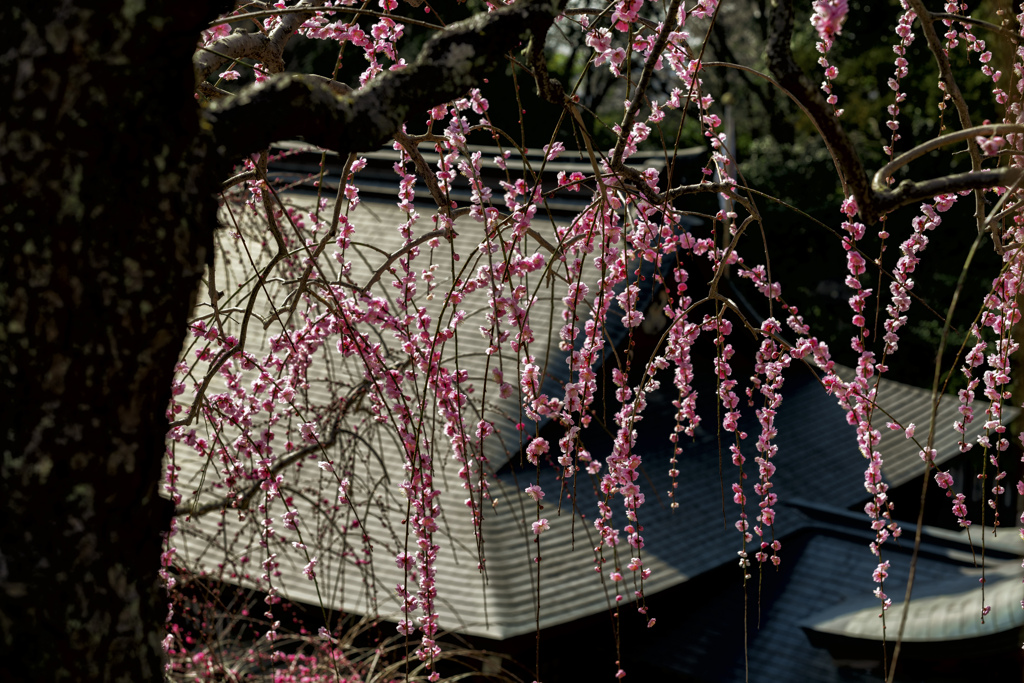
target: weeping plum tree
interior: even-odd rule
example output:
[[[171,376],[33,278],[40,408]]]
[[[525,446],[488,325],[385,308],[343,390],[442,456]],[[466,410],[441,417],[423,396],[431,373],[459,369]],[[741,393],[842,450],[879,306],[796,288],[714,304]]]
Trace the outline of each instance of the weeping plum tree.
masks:
[[[265,660],[332,681],[346,672],[391,676],[396,670],[348,658],[337,625],[325,619],[311,649],[280,650],[279,566],[289,554],[319,591],[328,551],[309,518],[341,510],[353,530],[382,494],[358,475],[353,452],[397,452],[404,466],[385,483],[401,512],[374,508],[381,520],[403,518],[395,546],[366,532],[348,537],[344,561],[372,571],[375,545],[398,551],[383,560],[402,569],[395,620],[411,675],[438,678],[437,561],[443,516],[470,516],[481,570],[486,571],[481,520],[489,499],[487,441],[495,438],[497,399],[516,399],[523,413],[512,416],[527,472],[549,460],[566,482],[589,476],[604,495],[593,530],[615,559],[609,580],[639,586],[637,608],[646,610],[642,515],[636,433],[659,370],[671,369],[678,436],[717,420],[731,461],[738,549],[746,566],[785,561],[773,531],[774,419],[791,366],[812,366],[826,392],[849,412],[865,462],[878,598],[885,607],[885,543],[899,534],[883,479],[876,383],[893,363],[916,296],[913,273],[943,213],[956,203],[973,203],[974,253],[991,248],[1000,261],[967,342],[952,367],[941,364],[957,294],[949,302],[935,368],[936,402],[951,371],[964,373],[962,434],[977,396],[987,401],[985,437],[976,452],[991,469],[992,497],[1003,491],[1008,441],[1000,419],[1009,391],[1021,266],[1020,210],[1021,18],[1003,9],[993,24],[973,17],[967,3],[927,9],[921,0],[904,0],[893,17],[895,65],[889,81],[887,163],[871,175],[844,125],[842,67],[830,58],[850,11],[847,0],[773,1],[765,24],[768,72],[707,59],[705,40],[722,9],[715,0],[599,4],[529,0],[480,6],[468,20],[445,25],[441,6],[379,2],[91,2],[68,0],[57,5],[20,3],[0,9],[0,77],[9,108],[0,130],[3,449],[0,530],[0,671],[5,679],[141,679],[241,675],[238,661]],[[843,195],[836,249],[845,256],[857,373],[841,379],[829,352],[829,330],[813,331],[773,275],[759,205],[766,200],[738,176],[706,73],[741,68],[791,99],[828,149]],[[231,637],[259,638],[234,650],[186,636],[173,619],[189,567],[180,549],[192,523],[209,515],[253,525],[246,556],[265,601]],[[640,268],[650,263],[665,291],[664,332],[644,368],[618,355],[611,375],[619,409],[604,425],[615,437],[610,453],[591,453],[580,444],[596,418],[597,375],[613,315],[629,337],[643,325]],[[538,163],[558,171],[571,137],[587,169],[557,172],[557,187],[544,186],[519,130],[501,130],[492,119],[486,86],[493,69],[510,70],[562,113]],[[335,195],[297,209],[267,177],[269,145],[296,138],[339,154],[345,165]],[[549,73],[551,27],[582,42],[586,73],[609,73],[618,97],[611,150],[593,142],[599,116],[580,105],[579,80],[564,83]],[[389,144],[397,151],[398,247],[387,249],[355,219],[366,153]],[[943,128],[914,147],[900,146],[902,86],[916,75],[906,56],[914,39],[923,39],[938,69]],[[687,122],[699,129],[708,148],[702,181],[674,185],[671,174],[631,163],[641,146],[658,147],[672,160]],[[330,43],[340,62],[366,61],[358,82],[286,71],[285,45],[298,39]],[[1001,122],[978,121],[951,65],[954,56],[982,73]],[[701,337],[712,341],[717,413],[698,415],[692,349]],[[959,483],[934,463],[935,418],[925,431],[898,424],[921,448],[926,484],[951,492]],[[805,74],[790,50],[795,23],[809,19],[816,37],[820,72]],[[333,482],[330,494],[300,514],[301,466],[310,459]],[[970,169],[929,179],[910,163],[933,153],[966,153]],[[558,521],[533,482],[524,534],[538,542]],[[725,274],[752,282],[767,315],[759,322],[722,288]],[[585,208],[566,222],[545,218],[548,200],[569,190],[586,198]],[[733,376],[734,335],[753,336],[758,347],[751,377]],[[499,146],[493,164],[505,174],[503,198],[483,183],[480,139]],[[434,472],[454,457],[462,491],[451,506]],[[479,348],[482,333],[487,376],[470,378],[457,359]],[[190,457],[213,487],[179,485],[180,463]],[[684,227],[703,197],[722,199],[698,227]],[[957,495],[952,511],[962,524],[987,520]],[[761,429],[748,435],[738,427],[748,397]],[[451,196],[458,175],[469,183],[471,200],[462,207]],[[549,361],[568,364],[560,387],[545,380]],[[418,55],[401,56],[404,37],[428,36]],[[908,226],[886,218],[906,205],[920,208]],[[702,271],[712,275],[698,297],[685,283]],[[430,211],[414,204],[417,181],[428,188]],[[562,428],[555,444],[538,434],[546,422]],[[482,301],[480,317],[467,324],[466,301]],[[546,294],[551,317],[530,316]],[[899,240],[898,256],[879,249],[889,240]]]

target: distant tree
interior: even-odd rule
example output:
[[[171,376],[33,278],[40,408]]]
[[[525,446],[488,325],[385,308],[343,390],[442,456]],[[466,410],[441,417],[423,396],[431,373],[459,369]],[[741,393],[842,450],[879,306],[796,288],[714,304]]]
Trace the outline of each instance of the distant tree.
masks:
[[[749,565],[780,561],[771,539],[775,500],[771,490],[773,421],[785,372],[798,361],[814,367],[824,386],[848,409],[864,456],[876,553],[897,530],[883,480],[874,386],[891,364],[915,296],[913,272],[942,213],[958,202],[974,205],[966,273],[978,249],[994,250],[993,284],[954,363],[942,362],[960,284],[944,312],[933,380],[936,397],[953,371],[965,371],[964,414],[975,394],[990,403],[981,458],[993,465],[993,496],[1004,486],[1002,407],[1008,399],[1021,270],[1021,101],[1020,20],[1001,8],[998,26],[972,18],[954,2],[940,15],[911,0],[897,14],[896,68],[878,103],[889,112],[883,167],[871,177],[843,123],[843,79],[829,60],[850,11],[846,0],[815,0],[811,17],[825,81],[819,89],[792,55],[793,2],[772,2],[766,21],[768,75],[747,64],[705,63],[703,42],[720,9],[715,0],[647,7],[630,0],[594,7],[550,0],[521,0],[444,26],[444,7],[382,0],[375,9],[344,2],[136,2],[67,0],[59,4],[17,3],[0,7],[0,90],[8,95],[0,136],[0,374],[3,432],[0,459],[0,676],[6,680],[151,680],[164,675],[163,649],[185,650],[164,628],[174,546],[161,544],[175,519],[199,512],[164,475],[166,447],[190,447],[233,478],[213,509],[240,509],[258,489],[266,504],[279,497],[302,452],[332,471],[331,448],[358,398],[392,446],[405,452],[411,550],[398,558],[418,579],[398,588],[409,609],[399,624],[429,675],[439,651],[432,580],[437,549],[434,461],[455,456],[466,475],[467,513],[478,518],[487,495],[481,446],[494,424],[464,409],[471,386],[438,359],[465,335],[457,302],[476,287],[489,293],[485,347],[519,359],[476,389],[521,396],[525,456],[534,463],[547,453],[566,477],[597,471],[608,501],[634,516],[643,503],[633,484],[642,460],[631,448],[656,370],[674,369],[680,432],[691,433],[703,417],[695,412],[690,348],[702,334],[712,341],[722,426],[735,464],[754,457],[756,485],[734,470],[736,501],[759,502],[735,512],[742,557]],[[844,198],[837,243],[843,256],[857,369],[854,380],[837,376],[823,333],[812,335],[792,300],[784,300],[769,258],[775,227],[761,224],[763,198],[745,184],[728,155],[715,99],[700,80],[708,70],[729,68],[786,92],[826,146]],[[529,167],[522,130],[499,130],[487,123],[487,73],[507,67],[561,113],[541,162],[557,169],[569,132],[590,171],[558,174],[558,186],[583,192],[591,203],[568,227],[539,219],[552,189]],[[406,242],[368,282],[347,281],[355,238],[340,209],[358,198],[360,155],[392,141],[403,156],[396,177]],[[631,368],[630,354],[617,361],[612,380],[621,407],[605,425],[616,437],[611,454],[587,454],[577,440],[595,419],[596,376],[612,309],[630,336],[641,324],[639,262],[657,263],[667,327],[645,368]],[[266,176],[269,143],[296,138],[339,153],[345,162],[336,202],[305,217],[280,205]],[[270,257],[221,325],[216,278],[218,208],[239,185]],[[595,114],[578,105],[588,95],[549,75],[545,38],[552,26],[570,25],[565,34],[587,46],[569,53],[601,87],[623,94],[610,151],[593,145]],[[917,31],[940,74],[941,127],[910,149],[899,144],[900,110],[912,66],[902,58]],[[555,395],[545,387],[530,292],[516,287],[530,276],[561,279],[567,291],[555,333],[570,356],[570,381]],[[284,46],[294,35],[336,42],[340,61],[361,53],[368,65],[357,82],[345,85],[326,75],[285,73]],[[451,253],[457,218],[480,223],[478,254],[492,255],[483,270],[454,276],[449,292],[431,286],[433,254]],[[999,125],[975,120],[949,61],[963,49],[991,85]],[[710,146],[705,180],[673,185],[670,170],[687,120],[694,122]],[[278,331],[264,350],[246,347],[258,291],[277,276],[290,288],[275,302]],[[479,184],[480,159],[468,145],[483,138],[509,150],[504,202]],[[318,362],[355,368],[337,401],[317,407],[301,395]],[[733,376],[729,361],[738,334],[752,335],[758,347],[750,380]],[[926,180],[910,162],[956,151],[965,166]],[[760,324],[723,290],[726,272],[759,295]],[[410,192],[416,180],[424,181],[437,208],[427,229],[416,223]],[[630,159],[647,139],[665,149],[666,173],[631,166]],[[251,550],[270,581],[274,517],[263,509],[263,535]],[[759,407],[760,435],[737,433],[744,389]],[[698,195],[723,201],[687,233],[681,218]],[[407,64],[396,46],[412,25],[430,36]],[[429,444],[420,428],[427,411],[443,422],[449,441]],[[448,196],[457,175],[467,177],[473,199],[460,208]],[[425,320],[421,304],[434,295],[450,305],[444,320]],[[566,430],[557,445],[532,436],[547,417]],[[643,555],[639,530],[622,528],[622,553]],[[713,275],[699,299],[684,283],[703,267]],[[638,557],[613,569],[642,583],[647,571]],[[909,229],[885,218],[912,204],[921,206]],[[936,424],[916,435],[928,469]],[[533,534],[547,533],[538,490],[526,490],[537,503]],[[599,520],[595,531],[613,547],[621,530]],[[191,357],[181,355],[188,334],[209,342]],[[387,357],[366,328],[399,342]],[[270,617],[255,627],[266,643],[278,635]],[[936,467],[929,475],[952,495],[952,476]],[[297,547],[313,580],[317,561],[309,548]],[[338,476],[338,505],[358,484]],[[241,386],[242,372],[255,369],[260,390]],[[213,313],[194,310],[202,282]],[[389,299],[372,288],[383,278],[396,280]],[[961,523],[987,514],[953,506]],[[424,162],[423,144],[440,154],[439,167]],[[882,557],[877,595],[885,604]],[[899,256],[881,248],[900,238]],[[215,401],[213,381],[229,384]]]

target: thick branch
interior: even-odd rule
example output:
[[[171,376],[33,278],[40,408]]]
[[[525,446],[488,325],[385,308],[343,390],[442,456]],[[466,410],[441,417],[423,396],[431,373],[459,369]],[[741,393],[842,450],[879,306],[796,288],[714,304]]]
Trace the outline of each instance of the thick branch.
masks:
[[[968,129],[972,127],[970,111],[952,71],[948,56],[935,30],[933,23],[934,19],[920,0],[909,0],[910,6],[918,16],[929,48],[935,59],[940,72],[940,84],[942,89],[952,100],[956,108],[963,129]],[[979,233],[983,230],[985,210],[984,194],[980,189],[975,192],[975,216]],[[974,138],[967,138],[968,150],[972,164],[972,170],[976,172],[981,169],[981,155]]]
[[[793,15],[792,0],[776,0],[772,6],[769,19],[769,32],[767,55],[769,68],[784,89],[793,95],[812,119],[827,141],[834,155],[844,188],[844,193],[856,197],[862,219],[872,224],[881,216],[873,200],[869,179],[862,162],[853,144],[819,90],[810,81],[794,61],[790,45],[793,27]]]
[[[902,167],[932,151],[947,145],[966,140],[973,144],[978,136],[1008,135],[1023,130],[1020,124],[998,124],[971,128],[944,135],[914,147],[894,159],[874,175],[872,193],[876,210],[882,214],[916,202],[930,199],[937,195],[965,190],[982,190],[998,186],[1006,187],[1018,182],[1021,176],[1021,168],[1003,167],[950,175],[923,181],[905,180],[893,189],[888,188],[885,180]],[[982,228],[986,225],[982,219]]]
[[[284,14],[280,18],[280,23],[270,32],[270,44],[275,54],[282,55],[285,47],[292,34],[298,30],[307,20],[315,15],[315,11]],[[295,9],[306,7],[315,10],[323,5],[324,0],[303,0],[296,5]]]
[[[272,141],[300,137],[314,144],[343,153],[376,149],[390,139],[410,117],[420,115],[437,104],[460,96],[479,82],[482,76],[496,65],[507,51],[516,47],[532,33],[544,33],[560,10],[560,0],[522,0],[516,4],[454,24],[430,39],[410,66],[381,76],[365,88],[349,96],[337,95],[321,83],[303,76],[285,75],[243,90],[238,96],[215,103],[205,112],[206,120],[213,127],[219,151],[229,160],[265,147]]]
[[[1012,185],[1021,177],[1022,169],[1010,167],[1002,167],[974,172],[953,174],[923,181],[904,180],[895,189],[876,194],[874,198],[874,209],[883,214],[920,201],[928,201],[939,195],[968,190],[983,190],[1000,186],[1004,187]]]
[[[208,46],[197,51],[193,58],[194,82],[198,85],[231,60],[250,59],[263,63],[267,70],[273,74],[283,73],[285,66],[282,55],[286,44],[293,33],[301,27],[304,22],[315,14],[315,9],[323,4],[323,0],[304,0],[296,5],[295,9],[309,8],[313,11],[305,12],[290,12],[282,14],[280,23],[269,34],[244,32],[240,29]]]
[[[794,61],[790,47],[793,19],[792,0],[777,0],[772,7],[768,45],[768,62],[781,87],[796,100],[815,124],[832,153],[843,182],[845,194],[855,196],[862,220],[872,223],[885,214],[903,206],[930,199],[939,194],[1012,185],[1020,178],[1021,170],[1008,168],[980,170],[980,158],[972,152],[973,171],[922,181],[905,181],[890,190],[884,179],[915,158],[952,142],[963,140],[976,152],[975,136],[1005,133],[1001,126],[970,127],[966,106],[949,72],[948,63],[930,22],[931,14],[924,20],[925,32],[935,38],[929,40],[954,100],[961,112],[961,120],[967,130],[937,138],[899,156],[875,174],[874,183],[870,182],[853,144],[818,90],[813,86]],[[917,9],[921,4],[915,1],[911,3]],[[984,215],[982,211],[979,223],[983,221]]]
[[[891,176],[899,169],[928,153],[950,144],[961,141],[968,140],[974,141],[978,136],[987,137],[1024,133],[1024,127],[1020,124],[994,124],[969,128],[944,135],[918,145],[894,158],[885,166],[875,173],[873,180],[873,187],[876,192],[883,194],[887,187],[886,178]]]
[[[544,52],[545,36],[538,33],[532,36],[526,50],[529,64],[533,71],[539,96],[550,103],[560,106],[564,105],[565,95],[564,87],[557,79],[550,77],[546,63],[547,58]]]
[[[263,33],[250,33],[238,30],[206,47],[198,49],[193,58],[194,79],[197,86],[202,83],[211,75],[233,59],[250,59],[264,63],[270,71],[284,71],[284,62],[280,55],[273,55],[270,51],[270,38]]]
[[[682,0],[673,0],[666,12],[666,19],[657,37],[644,66],[641,76],[637,83],[627,111],[624,116],[620,125],[620,132],[612,156],[611,164],[612,168],[617,168],[621,165],[625,147],[639,109],[645,98],[650,81],[668,42],[669,34],[676,29],[679,21],[678,10]]]
[[[338,95],[346,95],[350,94],[354,91],[352,87],[347,84],[322,76],[315,74],[307,74],[302,77],[311,83],[318,83],[328,88]]]

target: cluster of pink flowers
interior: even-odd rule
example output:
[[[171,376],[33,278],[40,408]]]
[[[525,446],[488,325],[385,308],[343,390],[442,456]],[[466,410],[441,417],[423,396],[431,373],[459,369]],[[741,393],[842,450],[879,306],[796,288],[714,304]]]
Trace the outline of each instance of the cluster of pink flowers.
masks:
[[[945,195],[935,198],[934,204],[921,204],[921,215],[912,220],[913,232],[900,246],[901,255],[893,271],[893,281],[890,285],[891,302],[886,308],[888,316],[884,324],[885,333],[883,337],[885,344],[883,358],[895,353],[898,347],[899,330],[906,325],[908,319],[905,313],[909,310],[911,302],[910,294],[915,286],[912,276],[920,260],[919,254],[927,247],[929,239],[926,233],[938,227],[942,222],[938,212],[948,211],[957,199],[956,195]]]
[[[771,478],[776,468],[772,461],[779,448],[772,442],[777,434],[774,421],[782,399],[780,392],[784,381],[783,373],[789,366],[791,360],[789,354],[782,350],[776,336],[782,332],[781,325],[773,317],[762,322],[761,331],[764,336],[761,346],[756,356],[755,369],[756,375],[751,378],[751,386],[747,394],[752,400],[754,390],[759,391],[763,398],[763,406],[755,411],[762,430],[755,445],[759,455],[754,459],[759,468],[759,481],[754,486],[755,493],[762,499],[759,504],[760,510],[754,530],[761,540],[761,549],[754,555],[759,562],[766,562],[770,548],[772,564],[778,566],[781,560],[777,553],[782,544],[774,537],[775,506],[777,502],[777,495],[772,491],[773,485]],[[772,540],[765,539],[766,533]]]
[[[349,44],[361,48],[368,65],[366,69],[359,77],[360,85],[365,85],[384,70],[385,65],[378,60],[380,55],[393,63],[388,68],[394,70],[402,68],[407,65],[404,59],[397,56],[397,44],[403,36],[404,25],[387,16],[383,16],[371,27],[369,35],[355,23],[358,15],[349,20],[342,19],[331,21],[332,13],[328,11],[318,11],[303,24],[298,33],[310,39],[326,40],[335,42],[342,46]],[[379,0],[379,6],[387,13],[397,8],[397,0]],[[263,22],[268,30],[279,22],[279,18],[274,15]],[[342,52],[338,51],[340,63]],[[346,1],[338,4],[351,4]]]
[[[905,11],[900,15],[896,28],[896,33],[900,41],[892,48],[896,55],[894,75],[888,80],[888,87],[895,92],[894,102],[887,107],[887,111],[891,118],[885,123],[891,131],[890,143],[883,146],[883,151],[892,159],[896,143],[901,137],[898,132],[900,125],[898,118],[900,111],[900,106],[906,98],[906,94],[901,89],[902,80],[909,74],[909,63],[906,57],[907,51],[915,39],[912,27],[917,15],[909,6],[908,0],[901,0],[901,6]],[[895,180],[887,177],[886,181],[891,184]]]
[[[881,559],[881,547],[891,536],[900,537],[901,529],[892,517],[892,505],[888,495],[888,484],[883,480],[882,471],[883,459],[878,447],[882,436],[873,421],[878,392],[876,375],[886,371],[885,361],[877,362],[875,353],[868,348],[867,340],[870,334],[863,311],[872,291],[862,286],[859,278],[866,270],[865,259],[859,254],[858,243],[865,237],[866,227],[853,219],[859,209],[852,197],[842,203],[842,211],[848,218],[841,224],[844,231],[843,245],[847,252],[847,270],[846,285],[854,292],[848,301],[853,312],[852,322],[856,331],[850,345],[859,355],[854,377],[849,383],[832,372],[824,380],[826,388],[838,398],[841,405],[847,409],[847,421],[856,426],[858,445],[867,462],[864,485],[871,497],[864,509],[871,521],[871,527],[875,532],[875,539],[870,545],[872,552]],[[876,572],[876,581],[882,584],[875,592],[885,607],[888,603],[884,591],[884,572]],[[822,360],[827,359],[827,351],[823,350]]]
[[[974,28],[970,22],[958,21],[951,19],[943,19],[942,24],[947,28],[944,36],[947,53],[955,49],[962,41],[966,44],[967,54],[977,54],[981,65],[980,70],[996,84],[1000,79],[1002,74],[990,65],[993,55],[986,48],[986,42],[978,38],[974,33]],[[958,2],[954,0],[947,0],[944,7],[946,13],[952,15],[965,15],[969,9],[967,2]],[[997,87],[992,90],[996,101],[1001,104],[1006,104],[1009,98],[1005,92]],[[938,104],[940,111],[944,110],[950,97],[950,93],[945,93],[943,100]],[[939,84],[940,89],[945,90],[941,80]]]
[[[868,321],[875,292],[864,284],[873,260],[861,253],[866,232],[853,197],[842,202],[842,235],[857,364],[852,378],[840,378],[826,343],[813,335],[797,307],[786,304],[767,266],[743,262],[735,169],[714,96],[704,89],[701,58],[690,50],[686,21],[714,17],[718,1],[674,2],[660,25],[641,18],[645,0],[616,0],[598,27],[576,14],[595,68],[603,67],[627,86],[623,121],[611,127],[620,143],[596,160],[593,173],[558,171],[557,188],[590,194],[587,206],[568,224],[544,227],[556,246],[543,254],[528,243],[538,235],[538,209],[550,195],[538,177],[510,170],[511,149],[489,158],[505,174],[498,190],[483,181],[488,158],[468,144],[474,133],[494,133],[487,100],[479,90],[413,115],[409,127],[428,130],[414,142],[433,148],[431,193],[438,206],[428,222],[416,210],[416,186],[426,162],[410,148],[407,130],[394,145],[401,246],[369,284],[353,281],[366,244],[358,215],[345,215],[361,201],[355,178],[368,162],[355,159],[338,195],[347,210],[330,222],[324,197],[309,211],[274,206],[266,181],[248,180],[243,213],[269,222],[281,256],[257,278],[246,316],[268,283],[285,282],[290,288],[264,322],[266,353],[216,307],[192,324],[193,341],[175,372],[165,487],[176,506],[205,492],[183,490],[178,455],[188,449],[207,466],[229,514],[249,523],[255,541],[232,578],[249,578],[266,593],[265,646],[282,639],[281,568],[285,554],[318,589],[335,557],[318,546],[326,535],[295,498],[311,495],[344,539],[340,559],[360,568],[370,564],[375,542],[361,515],[367,509],[389,529],[387,544],[403,579],[394,586],[400,637],[419,640],[415,655],[437,680],[440,620],[437,566],[445,514],[468,514],[472,520],[480,570],[484,573],[483,524],[493,467],[485,454],[503,426],[491,410],[496,399],[520,399],[515,438],[537,477],[515,494],[533,501],[516,524],[535,544],[538,581],[541,546],[566,529],[545,504],[538,469],[551,463],[564,486],[586,473],[597,483],[595,571],[618,604],[631,598],[646,616],[643,466],[636,444],[651,393],[661,389],[658,372],[670,369],[675,392],[669,496],[673,510],[680,507],[683,442],[699,428],[692,348],[703,333],[714,345],[715,393],[735,475],[730,475],[742,575],[749,580],[752,563],[779,565],[776,425],[786,373],[795,359],[819,368],[825,386],[845,409],[865,461],[864,482],[877,565],[872,575],[884,611],[891,603],[883,588],[891,568],[882,546],[900,533],[884,475],[878,420],[879,383],[906,327],[919,259],[957,194],[939,195],[922,205],[892,270],[881,339],[874,339]],[[1008,472],[998,458],[1010,447],[1002,421],[1008,390],[1023,271],[1019,249],[1007,249],[961,366],[968,384],[959,393],[961,451],[981,446],[989,508],[995,510]],[[694,112],[711,154],[702,172],[723,200],[709,236],[691,233],[670,203],[652,201],[662,179],[657,168],[637,169],[641,193],[618,177],[615,163],[632,159],[671,111]],[[694,312],[687,265],[704,258],[718,277],[730,267],[765,299],[770,314],[760,325],[753,372],[747,380],[734,373],[734,323],[717,291]],[[302,36],[358,47],[368,64],[358,83],[363,88],[385,70],[404,67],[397,49],[404,25],[391,16],[397,0],[378,0],[383,12],[367,32],[352,19],[336,20],[327,3],[301,26]],[[592,428],[610,327],[621,325],[628,349],[654,318],[640,307],[648,288],[663,296],[668,327],[644,368],[629,354],[607,373],[616,404],[609,453],[591,453],[583,444],[584,429]],[[387,526],[394,514],[357,476],[355,458],[336,442],[342,432],[351,444],[387,441],[401,457],[402,534]],[[839,117],[835,67],[827,59],[850,11],[846,0],[814,0],[812,16],[828,102]],[[544,338],[531,319],[540,280],[558,281],[556,346],[566,355],[560,388],[545,380]],[[916,15],[902,0],[888,126],[892,133],[884,153],[893,158]],[[919,450],[962,527],[971,526],[966,500],[933,448]],[[947,51],[964,42],[994,84],[1001,76],[968,22],[945,19]],[[633,91],[636,68],[668,72],[676,83],[660,102]],[[472,265],[446,272],[442,264],[464,257],[452,246],[459,217],[476,222]],[[484,377],[476,378],[459,364],[461,334],[483,338]],[[175,587],[182,524],[174,522],[167,536],[161,574],[170,589]],[[973,141],[990,157],[1024,149],[1024,135],[990,135]],[[256,264],[237,225],[225,240],[224,260]],[[325,365],[346,368],[330,379],[330,402],[317,405],[309,390]],[[443,460],[453,461],[461,488],[452,511],[438,469]],[[979,394],[987,400],[983,435],[967,441]],[[1016,218],[997,235],[1003,245],[1024,243],[1024,225]],[[1021,102],[995,87],[994,96],[1014,122],[1021,116]],[[301,488],[287,467],[311,469],[321,488]],[[544,164],[558,162],[567,144],[553,138],[542,149]],[[182,666],[197,677],[215,669],[206,655]],[[547,420],[562,428],[557,443],[539,435]],[[1014,65],[1018,90],[1024,90],[1024,46]],[[452,199],[459,177],[469,184],[469,201]],[[204,33],[204,45],[228,34],[225,23]],[[917,426],[890,423],[913,440]],[[966,6],[948,1],[945,11],[960,15]],[[262,21],[268,32],[281,23],[276,15]],[[742,428],[757,419],[756,442]],[[758,468],[755,478],[743,469],[749,456]],[[165,647],[180,648],[179,634],[171,633]],[[233,67],[220,74],[227,81],[242,77]],[[244,161],[245,170],[257,169],[259,156]]]
[[[835,116],[842,116],[843,110],[836,107],[839,98],[833,92],[833,84],[839,73],[837,68],[828,61],[827,54],[833,46],[835,37],[841,34],[849,9],[847,0],[815,0],[813,4],[814,12],[811,17],[811,22],[817,32],[819,40],[816,44],[816,48],[821,55],[817,61],[824,71],[825,79],[820,88],[826,93],[828,104],[832,105]]]

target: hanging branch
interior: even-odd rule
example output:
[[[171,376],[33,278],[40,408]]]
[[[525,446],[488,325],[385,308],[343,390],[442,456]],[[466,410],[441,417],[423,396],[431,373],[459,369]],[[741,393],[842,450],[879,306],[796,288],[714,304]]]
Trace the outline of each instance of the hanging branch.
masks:
[[[769,32],[767,46],[767,62],[770,70],[784,90],[793,96],[816,125],[832,151],[845,196],[852,196],[856,199],[862,219],[869,223],[877,221],[881,215],[876,206],[869,179],[859,156],[851,140],[817,87],[813,85],[795,61],[790,47],[793,29],[793,13],[792,0],[778,0],[772,4],[769,17]]]
[[[972,127],[970,111],[952,71],[951,64],[933,25],[935,18],[927,9],[921,0],[909,0],[910,6],[917,15],[928,46],[934,57],[939,69],[941,88],[952,100],[957,111],[961,126],[964,130]],[[984,191],[978,187],[975,191],[975,214],[978,231],[983,232],[985,209]],[[981,171],[981,155],[974,137],[967,137],[967,144],[973,172]]]
[[[990,135],[996,127],[990,126],[971,128],[965,101],[955,83],[946,57],[931,25],[939,16],[919,11],[924,32],[939,66],[942,77],[958,110],[964,130],[924,143],[890,163],[874,175],[874,182],[870,181],[855,147],[822,95],[794,61],[790,45],[793,28],[792,0],[777,0],[771,9],[767,50],[769,68],[785,92],[795,99],[820,132],[831,152],[846,195],[856,199],[860,215],[865,222],[873,223],[886,214],[898,208],[931,198],[939,194],[1012,185],[1020,176],[1019,169],[999,168],[983,170],[975,141],[976,135]],[[887,187],[884,178],[919,155],[960,140],[967,140],[972,159],[973,171],[922,181],[905,180],[894,188]],[[984,222],[983,201],[979,205],[979,226]],[[924,9],[920,2],[911,2],[915,9]]]

